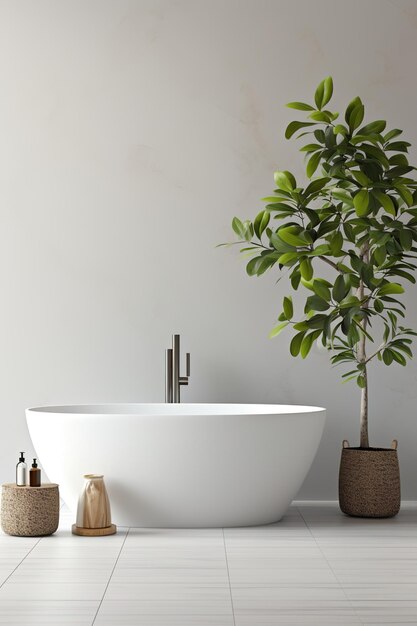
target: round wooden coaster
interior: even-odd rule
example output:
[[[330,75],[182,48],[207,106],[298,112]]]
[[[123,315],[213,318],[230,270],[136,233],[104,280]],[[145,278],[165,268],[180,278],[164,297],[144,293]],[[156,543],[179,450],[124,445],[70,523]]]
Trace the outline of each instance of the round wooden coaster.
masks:
[[[110,526],[102,528],[87,528],[77,527],[75,523],[72,526],[72,533],[76,535],[83,536],[90,536],[88,537],[97,536],[105,536],[114,534],[118,531],[116,525],[112,524]]]

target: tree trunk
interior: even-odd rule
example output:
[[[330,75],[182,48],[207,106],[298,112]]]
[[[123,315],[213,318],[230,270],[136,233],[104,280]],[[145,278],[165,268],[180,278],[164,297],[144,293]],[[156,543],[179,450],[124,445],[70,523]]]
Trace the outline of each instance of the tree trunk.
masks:
[[[368,423],[368,387],[367,370],[365,365],[365,369],[362,373],[365,381],[365,385],[361,391],[360,421],[360,448],[369,448]]]
[[[361,374],[364,380],[364,385],[361,390],[360,421],[360,447],[365,448],[369,448],[368,425],[368,387],[367,368],[365,364]],[[358,352],[357,356],[360,363],[365,363],[366,359],[366,336],[363,334],[358,345]],[[358,292],[361,292],[361,295],[358,293],[358,297],[364,297],[363,293],[364,289],[362,281],[361,282]],[[361,324],[366,331],[366,318],[364,318]]]
[[[365,334],[362,334],[358,346],[357,358],[359,363],[365,364],[361,374],[364,381],[364,385],[361,390],[360,421],[360,448],[369,448],[368,421],[368,381],[366,361],[366,338]],[[369,244],[367,243],[362,247],[360,257],[365,263],[369,263]],[[360,282],[357,295],[360,300],[363,300],[365,296],[365,287],[364,283],[361,279]],[[367,323],[367,319],[365,316],[361,323],[362,328],[366,331]],[[363,310],[368,307],[368,302],[362,305]]]

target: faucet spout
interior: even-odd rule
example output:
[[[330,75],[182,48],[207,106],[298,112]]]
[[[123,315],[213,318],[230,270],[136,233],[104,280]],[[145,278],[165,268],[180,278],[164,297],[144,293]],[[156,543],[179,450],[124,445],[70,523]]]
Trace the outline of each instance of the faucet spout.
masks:
[[[186,353],[186,376],[180,376],[180,335],[175,333],[172,337],[172,348],[166,349],[165,366],[165,403],[180,403],[180,387],[183,385],[188,385],[190,374],[190,353]]]

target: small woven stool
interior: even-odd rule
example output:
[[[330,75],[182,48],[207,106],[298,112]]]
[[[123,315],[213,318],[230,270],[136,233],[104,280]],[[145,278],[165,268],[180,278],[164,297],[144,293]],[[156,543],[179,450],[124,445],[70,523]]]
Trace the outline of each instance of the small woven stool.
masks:
[[[53,534],[58,529],[60,504],[58,484],[45,484],[40,487],[18,486],[12,484],[2,484],[1,519],[1,527],[6,534],[17,536],[44,536]]]

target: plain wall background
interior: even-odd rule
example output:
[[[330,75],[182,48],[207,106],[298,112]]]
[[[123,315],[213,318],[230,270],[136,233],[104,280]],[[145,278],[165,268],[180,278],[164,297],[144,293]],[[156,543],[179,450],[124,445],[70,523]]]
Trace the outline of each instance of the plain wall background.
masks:
[[[274,169],[290,169],[302,179],[304,166],[296,143],[284,140],[285,125],[300,114],[284,108],[286,101],[312,99],[316,85],[330,73],[336,85],[332,107],[344,107],[353,96],[362,96],[370,119],[386,118],[391,126],[405,128],[405,138],[417,145],[415,63],[417,56],[417,5],[415,0],[162,0],[0,0],[0,382],[0,480],[12,482],[19,450],[33,454],[24,416],[25,406],[58,403],[164,401],[164,352],[173,331],[183,334],[183,349],[192,352],[192,377],[183,401],[308,403],[328,407],[328,420],[319,453],[299,497],[335,499],[341,440],[358,441],[359,391],[355,384],[340,384],[341,369],[331,369],[327,354],[316,349],[306,362],[288,355],[289,332],[272,341],[267,337],[289,288],[285,280],[276,285],[277,271],[261,279],[249,279],[236,250],[216,249],[216,243],[231,240],[230,218],[254,216],[263,206],[259,199],[272,191]],[[416,499],[417,367],[414,361],[408,368],[375,366],[371,371],[370,430],[373,445],[387,445],[398,437],[404,498]],[[417,289],[410,288],[408,324],[417,327]]]

